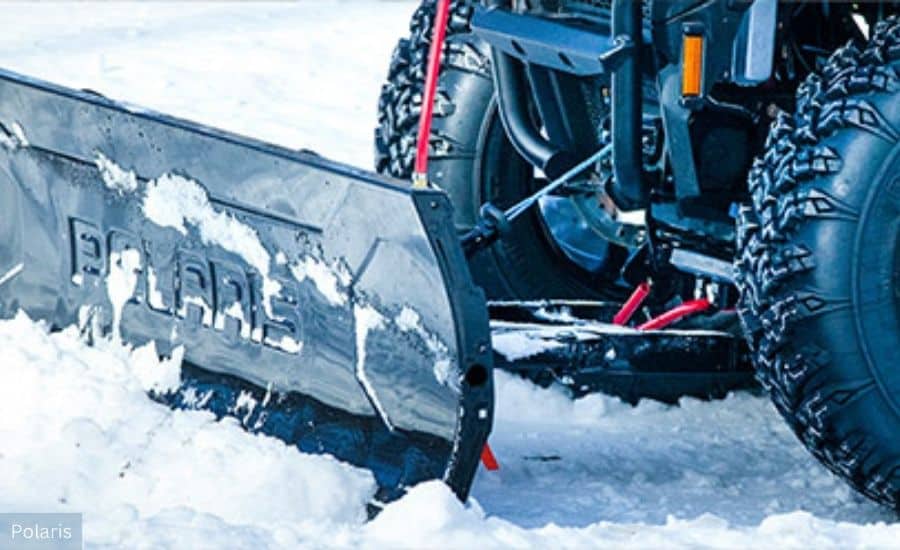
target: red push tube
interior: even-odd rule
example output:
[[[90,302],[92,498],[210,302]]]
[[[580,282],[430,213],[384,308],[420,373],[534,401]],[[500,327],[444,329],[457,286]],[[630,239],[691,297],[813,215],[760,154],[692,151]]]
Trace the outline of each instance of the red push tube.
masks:
[[[638,330],[656,330],[664,328],[686,316],[709,309],[711,305],[709,301],[705,299],[687,301],[638,326]]]
[[[637,286],[631,295],[612,319],[613,324],[622,326],[626,325],[633,315],[649,294],[651,288],[649,283],[645,282]]]
[[[437,0],[436,10],[427,68],[424,92],[418,130],[416,153],[413,178],[414,183],[423,186],[427,185],[427,176],[429,143],[436,91],[440,69],[442,52],[449,16],[450,0]]]

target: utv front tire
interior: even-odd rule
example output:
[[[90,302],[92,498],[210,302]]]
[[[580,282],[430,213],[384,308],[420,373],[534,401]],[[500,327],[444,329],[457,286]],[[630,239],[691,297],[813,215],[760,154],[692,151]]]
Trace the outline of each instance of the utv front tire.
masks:
[[[891,19],[876,26],[871,40],[863,49],[850,45],[834,53],[821,75],[811,76],[798,90],[796,114],[779,116],[771,130],[765,155],[755,163],[748,181],[753,205],[743,208],[740,217],[737,268],[741,315],[760,378],[776,406],[803,443],[825,466],[877,501],[900,509],[900,292],[900,21]]]
[[[533,167],[519,156],[506,136],[496,110],[488,47],[470,32],[469,21],[472,15],[474,2],[453,0],[437,93],[430,144],[429,180],[448,193],[455,209],[455,224],[460,234],[474,227],[481,204],[489,201],[505,209],[536,191]],[[537,209],[533,208],[513,223],[511,232],[501,241],[471,258],[470,269],[477,284],[484,289],[489,299],[538,299],[561,298],[599,299],[622,298],[623,290],[613,287],[608,276],[590,273],[569,261],[553,240]],[[425,0],[411,18],[409,38],[400,40],[393,54],[387,79],[379,97],[379,125],[375,133],[376,170],[405,180],[411,176],[415,155],[415,145],[435,8],[434,0]],[[609,245],[609,253],[618,263],[624,259],[624,250]],[[598,251],[608,244],[598,237]]]

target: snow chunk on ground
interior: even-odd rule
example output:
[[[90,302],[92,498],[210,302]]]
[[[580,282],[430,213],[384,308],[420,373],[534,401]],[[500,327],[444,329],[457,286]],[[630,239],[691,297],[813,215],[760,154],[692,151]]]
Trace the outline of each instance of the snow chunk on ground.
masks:
[[[166,360],[160,360],[155,342],[151,342],[131,352],[131,366],[144,391],[159,394],[175,391],[181,385],[181,365],[184,354],[184,346],[179,346],[173,350],[172,357]]]
[[[195,541],[203,547],[234,547],[254,543],[260,547],[292,546],[311,538],[324,542],[330,525],[359,525],[365,518],[365,506],[376,489],[371,474],[322,455],[306,455],[274,438],[249,434],[233,419],[218,421],[209,412],[172,410],[149,399],[145,390],[171,387],[181,356],[159,362],[152,346],[133,351],[101,338],[93,348],[84,344],[74,329],[48,335],[45,327],[20,314],[12,320],[0,322],[0,347],[5,355],[0,367],[0,401],[4,412],[0,417],[0,510],[29,510],[84,513],[87,542],[94,545],[165,547],[164,540]]]
[[[494,370],[495,387],[498,397],[495,412],[495,422],[521,426],[527,425],[536,430],[546,426],[589,427],[608,422],[617,415],[627,415],[635,409],[617,398],[598,393],[588,395],[579,399],[572,399],[564,388],[560,386],[542,388],[522,378],[500,370]],[[641,405],[648,410],[664,406],[652,401]]]

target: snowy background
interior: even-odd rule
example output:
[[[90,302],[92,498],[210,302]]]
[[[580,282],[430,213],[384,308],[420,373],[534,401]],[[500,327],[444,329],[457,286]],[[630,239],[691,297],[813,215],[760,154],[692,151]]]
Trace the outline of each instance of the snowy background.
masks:
[[[602,395],[573,402],[558,390],[543,390],[497,373],[497,418],[491,443],[502,465],[499,472],[479,471],[469,504],[459,504],[440,482],[421,485],[366,524],[364,506],[374,489],[370,474],[323,456],[304,455],[276,440],[246,434],[231,422],[215,422],[207,413],[171,411],[146,399],[143,392],[177,377],[178,362],[159,363],[153,349],[129,350],[108,341],[88,349],[73,330],[49,336],[42,326],[22,317],[0,323],[0,511],[83,511],[89,546],[170,547],[412,546],[417,547],[578,547],[606,545],[621,547],[878,547],[895,545],[900,537],[894,514],[863,499],[817,464],[787,430],[765,398],[741,393],[711,404],[687,399],[676,408],[649,402],[634,408]],[[295,4],[5,4],[0,42],[0,66],[73,87],[93,89],[109,96],[295,148],[308,148],[344,162],[369,168],[377,95],[395,40],[404,35],[413,2],[303,2]]]

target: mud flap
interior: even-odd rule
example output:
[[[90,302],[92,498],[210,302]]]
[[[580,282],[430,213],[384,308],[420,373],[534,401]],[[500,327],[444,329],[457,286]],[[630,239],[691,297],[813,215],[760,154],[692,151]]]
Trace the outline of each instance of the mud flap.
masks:
[[[396,499],[408,485],[440,477],[465,499],[491,424],[493,403],[489,328],[483,294],[473,286],[452,226],[450,202],[441,192],[411,190],[407,185],[327,161],[313,153],[292,151],[0,70],[0,314],[8,318],[20,309],[56,328],[89,322],[134,346],[152,342],[163,356],[183,345],[186,363],[181,390],[157,398],[178,407],[200,407],[236,417],[250,430],[272,434],[308,452],[324,452],[373,471],[379,486],[378,500]]]

